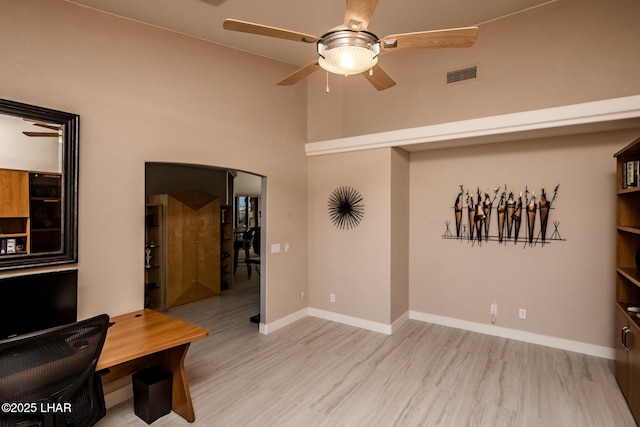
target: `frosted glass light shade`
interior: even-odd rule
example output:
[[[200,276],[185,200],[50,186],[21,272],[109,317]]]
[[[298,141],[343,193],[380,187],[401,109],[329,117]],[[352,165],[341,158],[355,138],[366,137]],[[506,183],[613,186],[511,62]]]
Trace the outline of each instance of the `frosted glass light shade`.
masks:
[[[329,33],[323,36],[318,42],[317,48],[319,56],[318,63],[324,69],[332,73],[344,75],[350,75],[359,74],[372,68],[377,64],[380,50],[379,42],[376,36],[370,33],[364,31],[356,32],[349,30],[337,30]]]
[[[377,64],[378,58],[370,49],[352,46],[344,46],[325,51],[325,57],[319,57],[319,65],[324,69],[332,73],[344,75],[348,75],[359,74],[370,69]]]

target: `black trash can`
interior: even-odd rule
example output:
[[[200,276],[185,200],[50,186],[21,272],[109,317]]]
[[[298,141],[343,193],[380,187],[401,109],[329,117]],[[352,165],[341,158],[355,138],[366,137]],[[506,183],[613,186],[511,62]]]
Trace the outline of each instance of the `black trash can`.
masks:
[[[157,366],[154,366],[144,369],[132,375],[134,402],[134,413],[148,424],[167,414],[171,411],[172,391],[172,374]]]

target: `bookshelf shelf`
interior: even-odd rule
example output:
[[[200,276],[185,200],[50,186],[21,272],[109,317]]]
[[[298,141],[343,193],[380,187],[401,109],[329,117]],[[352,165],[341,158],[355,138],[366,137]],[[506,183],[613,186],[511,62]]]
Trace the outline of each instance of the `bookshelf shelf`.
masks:
[[[618,226],[617,229],[622,232],[634,234],[640,234],[640,227],[638,226]]]
[[[618,190],[618,195],[622,195],[638,193],[640,192],[640,187],[633,187],[629,188],[626,188]]]
[[[165,279],[165,273],[162,267],[165,260],[161,244],[163,240],[163,230],[161,226],[163,219],[164,210],[162,205],[156,204],[147,204],[145,208],[145,257],[149,256],[148,266],[145,265],[144,289],[145,301],[145,308],[166,310]]]
[[[618,266],[617,271],[636,286],[640,287],[640,272],[637,268],[633,267],[619,267]],[[629,305],[631,304],[626,304]]]

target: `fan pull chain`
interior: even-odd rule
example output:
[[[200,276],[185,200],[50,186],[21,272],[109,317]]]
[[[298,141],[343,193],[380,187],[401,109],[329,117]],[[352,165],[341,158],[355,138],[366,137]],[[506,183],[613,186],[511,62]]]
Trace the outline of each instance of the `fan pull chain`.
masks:
[[[330,92],[329,81],[329,73],[327,70],[326,75],[326,93],[329,93]]]
[[[373,76],[374,57],[373,52],[373,51],[369,51],[371,52],[371,66],[369,72],[369,76]]]

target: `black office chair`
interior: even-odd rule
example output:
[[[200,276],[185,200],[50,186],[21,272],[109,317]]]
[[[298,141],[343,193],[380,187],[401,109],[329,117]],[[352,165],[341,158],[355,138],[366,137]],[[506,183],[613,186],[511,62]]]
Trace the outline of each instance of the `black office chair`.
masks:
[[[243,250],[245,255],[244,260],[249,259],[251,255],[250,256],[250,251],[253,239],[254,231],[252,228],[242,233],[242,240],[234,240],[234,275],[236,273],[239,261],[239,251]],[[249,278],[251,274],[251,265],[247,264],[247,271]]]
[[[253,251],[255,255],[245,259],[245,263],[247,264],[249,269],[248,274],[249,280],[251,277],[251,269],[254,268],[259,276],[260,274],[260,227],[255,227],[251,229],[253,234],[252,245]]]
[[[86,320],[15,337],[0,341],[0,402],[16,403],[14,411],[0,411],[0,426],[84,427],[93,425],[106,414],[106,410],[101,380],[95,370],[106,336],[109,320],[108,315],[104,314]]]

